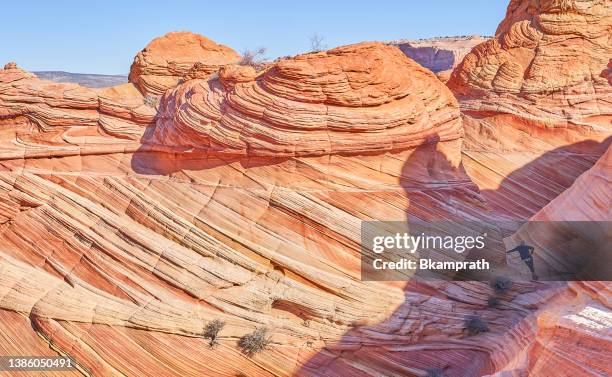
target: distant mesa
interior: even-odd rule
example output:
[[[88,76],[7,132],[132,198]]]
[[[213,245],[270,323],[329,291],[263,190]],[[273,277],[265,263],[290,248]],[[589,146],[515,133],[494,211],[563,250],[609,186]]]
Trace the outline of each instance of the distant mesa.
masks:
[[[101,88],[110,87],[127,83],[127,75],[113,75],[91,74],[87,74],[73,73],[61,71],[33,71],[34,74],[41,79],[61,83],[75,83],[85,87],[94,88]]]
[[[485,41],[490,38],[476,35],[471,36],[444,37],[415,40],[401,40],[390,42],[390,44],[398,47],[404,54],[435,73],[444,72],[440,77],[449,77],[451,72],[463,59],[471,50],[475,46]]]
[[[88,88],[101,88],[110,87],[123,84],[127,82],[127,76],[123,75],[112,75],[90,74],[73,73],[61,71],[34,71],[33,74],[40,79],[60,83],[75,83]],[[6,71],[20,71],[24,73],[26,72],[18,67],[17,62],[12,61],[5,64],[3,69]]]
[[[217,43],[201,35],[189,32],[170,32],[161,37],[155,39],[151,42],[141,51],[136,56],[130,70],[129,81],[137,86],[143,94],[161,95],[168,89],[175,87],[184,76],[191,71],[197,62],[197,69],[201,74],[206,75],[217,71],[220,67],[230,64],[236,64],[240,59],[239,53],[228,47]]]

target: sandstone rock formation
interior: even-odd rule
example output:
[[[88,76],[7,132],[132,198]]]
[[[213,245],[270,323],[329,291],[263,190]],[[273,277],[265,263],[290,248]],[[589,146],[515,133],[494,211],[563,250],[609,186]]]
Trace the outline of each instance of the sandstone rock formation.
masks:
[[[556,289],[557,293],[532,315],[524,319],[521,327],[531,329],[526,338],[528,346],[517,352],[513,360],[493,376],[500,377],[514,375],[547,376],[553,369],[558,376],[600,376],[612,374],[609,352],[603,350],[609,349],[609,338],[612,333],[612,315],[610,311],[610,304],[612,297],[612,285],[608,282],[600,281],[579,281],[558,284]],[[555,237],[551,237],[555,227],[563,227],[565,221],[611,221],[610,205],[612,194],[610,187],[610,166],[612,155],[612,146],[593,167],[579,177],[572,186],[534,215],[531,219],[551,228],[550,232],[542,232],[544,226],[538,226],[538,231],[534,231],[532,224],[525,224],[513,238],[523,239],[536,246],[535,263],[537,267],[553,266],[559,262],[559,255],[552,254],[550,246],[555,244]],[[577,231],[593,232],[593,227],[601,227],[602,223],[590,223],[580,227],[571,228],[575,238]],[[609,267],[609,256],[601,255],[595,262]],[[599,266],[590,266],[589,269],[597,269]],[[588,253],[596,253],[591,248]],[[610,231],[603,227],[602,232]]]
[[[435,73],[440,73],[449,74],[463,59],[471,50],[475,46],[487,40],[487,37],[477,36],[467,36],[465,37],[450,37],[414,40],[402,40],[390,42],[390,44],[398,47],[404,54]]]
[[[608,40],[612,16],[609,3],[601,1],[511,1],[505,20],[499,26],[496,37],[474,48],[453,73],[448,85],[459,98],[466,135],[463,154],[466,169],[493,210],[508,218],[524,217],[539,221],[610,221],[610,150],[612,109],[607,67],[611,52]],[[610,310],[610,285],[605,282],[554,283],[539,293],[547,292],[550,296],[508,332],[523,335],[508,342],[505,348],[491,352],[491,360],[498,360],[495,376],[546,376],[551,374],[563,376],[609,376],[610,355],[597,350],[609,348]],[[530,231],[527,225],[509,240],[525,239],[537,247],[536,267],[552,263],[560,256],[551,254],[552,233]],[[508,167],[518,163],[524,167],[509,174]]]
[[[239,55],[229,47],[218,44],[203,36],[188,32],[172,32],[155,39],[140,52],[136,56],[130,70],[129,81],[137,86],[144,95],[161,95],[168,89],[174,87],[186,74],[195,69],[204,76],[216,71],[224,65],[237,63],[240,59]]]
[[[354,325],[381,322],[406,301],[402,286],[362,282],[359,277],[360,220],[378,218],[404,220],[408,215],[420,218],[476,217],[486,215],[486,206],[460,165],[461,133],[456,103],[445,87],[428,72],[391,47],[367,43],[280,62],[261,75],[262,88],[253,79],[257,73],[248,68],[232,66],[221,70],[217,79],[187,81],[162,99],[157,123],[152,123],[155,111],[132,84],[99,90],[47,82],[14,67],[0,72],[0,117],[3,125],[0,182],[1,307],[8,315],[18,312],[21,326],[35,331],[46,344],[77,359],[82,370],[97,375],[287,375],[298,372],[327,345],[337,343]],[[327,119],[352,148],[320,148],[318,132],[305,132],[306,121],[287,128],[300,136],[289,139],[292,150],[317,151],[300,157],[273,143],[260,158],[257,148],[215,156],[195,131],[198,150],[187,150],[178,121],[175,128],[165,117],[170,115],[193,122],[201,115],[172,109],[177,93],[197,86],[212,85],[223,102],[193,94],[193,109],[209,109],[205,100],[227,109],[232,98],[252,90],[251,101],[264,104],[267,95],[277,94],[266,106],[289,104],[288,114],[316,118],[307,111],[325,106],[334,117]],[[248,359],[236,349],[237,339],[264,324],[273,329],[270,350]],[[227,323],[217,348],[211,350],[201,335],[206,322],[219,318]],[[415,312],[413,342],[425,339],[445,327],[444,321],[419,329],[419,313]],[[432,313],[445,311],[427,290],[412,295]],[[376,124],[367,119],[385,121],[391,109],[409,117],[407,122]],[[385,135],[400,126],[408,135],[397,146]],[[229,110],[239,122],[250,117],[248,104]],[[463,314],[453,318],[453,334],[461,334]],[[379,70],[385,60],[404,76]],[[472,344],[464,341],[458,354],[471,354]],[[471,295],[469,286],[453,289],[456,295]],[[311,85],[313,100],[298,97],[311,93],[298,90]],[[2,334],[16,329],[2,321]],[[360,138],[367,138],[375,147],[372,151]],[[341,78],[333,85],[328,71]],[[366,135],[367,130],[378,134],[380,141]],[[409,146],[426,141],[433,143],[415,148]],[[388,330],[376,330],[383,339]],[[37,349],[36,343],[20,349]],[[472,310],[468,303],[461,313]],[[162,129],[169,138],[160,139]]]
[[[556,198],[535,215],[533,219],[537,221],[609,221],[612,217],[612,208],[610,205],[612,202],[612,174],[612,147],[609,147],[607,151],[598,161],[593,167],[579,177],[571,187]]]
[[[587,360],[590,351],[576,339],[605,351],[609,346],[609,290],[594,283],[561,284],[518,281],[504,294],[497,308],[486,305],[491,293],[488,281],[446,282],[440,281],[370,282],[360,280],[361,220],[496,220],[542,218],[560,213],[604,213],[609,174],[609,154],[573,184],[577,176],[591,168],[607,145],[596,133],[587,132],[581,143],[545,149],[560,141],[543,132],[540,149],[510,152],[484,140],[478,150],[472,133],[469,149],[462,149],[463,133],[458,104],[446,87],[429,72],[389,45],[365,43],[280,60],[260,71],[232,64],[231,53],[213,42],[192,35],[172,33],[153,43],[135,59],[131,83],[100,90],[41,80],[11,64],[0,72],[0,315],[0,350],[9,354],[69,354],[77,360],[81,374],[112,376],[292,376],[422,376],[435,367],[448,376],[519,375],[547,376],[553,365],[562,364],[569,376],[609,375],[609,354],[599,351],[602,362]],[[248,357],[237,348],[238,339],[264,325],[271,329],[271,344],[264,352]],[[205,325],[215,319],[227,322],[214,349],[202,336]],[[466,318],[480,316],[490,331],[472,336],[466,329]],[[470,104],[486,106],[491,90],[485,90]],[[605,123],[611,116],[602,113],[584,124]],[[480,108],[467,111],[468,128],[481,119],[471,118]],[[186,49],[175,48],[170,39],[190,41]],[[573,361],[563,357],[566,345],[577,355]],[[592,194],[576,201],[586,184]],[[163,94],[156,105],[149,96]],[[563,209],[574,203],[576,212]]]
[[[11,65],[0,71],[0,121],[7,126],[2,129],[6,135],[3,140],[4,146],[0,154],[1,158],[15,158],[95,153],[97,143],[102,151],[108,151],[108,148],[123,151],[123,146],[141,138],[146,125],[153,123],[156,115],[156,109],[144,103],[144,98],[132,84],[126,84],[114,87],[101,89],[93,89],[82,87],[76,84],[62,84],[39,79],[34,75]],[[103,137],[111,135],[119,139],[115,140]],[[139,144],[132,144],[132,148],[136,149]]]
[[[602,140],[611,133],[610,118],[612,111],[612,87],[602,73],[606,70],[612,51],[609,38],[612,28],[612,15],[609,2],[604,0],[574,1],[524,1],[512,0],[505,18],[499,26],[494,38],[475,47],[454,72],[448,84],[460,101],[465,120],[468,145],[474,144],[476,148],[495,148],[516,149],[520,144],[523,148],[545,150],[592,138]]]
[[[268,156],[278,157],[312,155],[372,153],[404,149],[421,144],[434,134],[442,141],[458,139],[462,134],[457,105],[449,90],[429,72],[404,56],[395,48],[378,43],[364,43],[296,57],[275,62],[259,75],[250,67],[233,67],[221,70],[218,80],[192,80],[182,84],[162,98],[159,119],[152,138],[145,141],[177,148],[235,155]]]

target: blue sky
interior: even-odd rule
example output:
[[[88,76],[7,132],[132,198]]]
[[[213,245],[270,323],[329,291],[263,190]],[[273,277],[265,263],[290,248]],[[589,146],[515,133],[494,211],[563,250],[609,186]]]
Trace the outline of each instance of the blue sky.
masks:
[[[313,0],[307,1],[240,1],[236,0],[206,1],[115,1],[103,0],[94,2],[59,1],[11,1],[2,4],[3,17],[0,26],[0,64],[13,60],[28,70],[60,70],[85,73],[122,74],[127,72],[135,54],[152,39],[169,31],[186,30],[197,32],[240,51],[249,48],[266,47],[269,58],[300,53],[309,50],[309,38],[315,33],[322,35],[326,45],[330,47],[370,40],[416,39],[437,36],[476,34],[492,35],[504,15],[508,1],[490,0],[422,0],[388,1],[382,0],[356,1]]]

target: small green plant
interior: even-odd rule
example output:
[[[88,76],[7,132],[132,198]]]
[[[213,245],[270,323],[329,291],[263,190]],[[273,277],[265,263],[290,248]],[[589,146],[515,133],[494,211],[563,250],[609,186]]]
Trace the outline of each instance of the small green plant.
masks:
[[[444,377],[444,374],[442,369],[438,368],[430,368],[428,369],[427,369],[425,377]]]
[[[487,301],[487,303],[488,307],[493,308],[498,307],[501,303],[500,299],[499,298],[494,296],[490,296]]]
[[[511,286],[512,286],[512,282],[509,278],[505,277],[497,277],[491,281],[490,284],[491,288],[497,293],[505,293],[510,290]]]
[[[490,331],[487,325],[481,317],[477,315],[475,315],[467,318],[465,322],[465,328],[469,335],[476,335]]]
[[[265,350],[271,341],[268,335],[268,330],[265,326],[257,329],[252,333],[242,336],[239,341],[237,345],[241,348],[242,352],[249,356],[252,356],[256,354]]]
[[[209,344],[211,348],[212,348],[218,344],[217,337],[218,339],[218,334],[223,327],[225,326],[225,322],[218,320],[214,320],[205,325],[203,337],[209,339]]]

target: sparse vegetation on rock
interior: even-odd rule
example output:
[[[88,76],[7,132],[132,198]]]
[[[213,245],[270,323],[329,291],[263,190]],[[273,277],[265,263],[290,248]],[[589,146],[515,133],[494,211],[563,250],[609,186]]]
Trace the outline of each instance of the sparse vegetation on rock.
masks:
[[[251,66],[257,68],[262,64],[265,59],[265,54],[267,50],[265,47],[261,47],[255,50],[245,49],[241,55],[241,59],[238,65]]]
[[[209,344],[211,348],[212,348],[218,344],[217,337],[218,339],[218,334],[223,327],[225,326],[225,322],[218,320],[214,320],[206,324],[204,328],[203,337],[209,339]]]
[[[252,333],[245,335],[239,340],[238,345],[245,354],[249,356],[252,356],[266,349],[270,342],[271,341],[268,335],[268,330],[265,326],[257,329]]]
[[[505,293],[509,291],[512,285],[512,281],[509,278],[500,276],[493,279],[490,283],[491,288],[497,293]]]
[[[469,335],[477,335],[489,331],[488,327],[484,320],[479,315],[475,315],[467,318],[465,322],[465,328]]]
[[[493,296],[490,296],[487,301],[487,303],[488,307],[493,308],[497,307],[501,304],[501,300],[497,297]]]
[[[149,94],[144,97],[144,104],[150,107],[152,107],[156,108],[159,102],[159,96]]]
[[[324,50],[328,47],[322,42],[324,41],[324,37],[316,33],[311,36],[310,40],[311,50],[313,52],[319,52]]]

